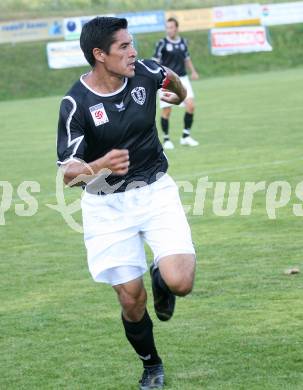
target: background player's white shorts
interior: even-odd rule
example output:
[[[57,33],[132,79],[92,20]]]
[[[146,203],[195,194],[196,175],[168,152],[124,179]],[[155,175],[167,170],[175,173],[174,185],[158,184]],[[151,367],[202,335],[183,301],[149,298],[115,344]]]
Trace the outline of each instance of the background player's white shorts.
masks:
[[[153,183],[140,188],[135,188],[125,192],[100,196],[85,192],[82,199],[82,206],[84,237],[87,253],[89,270],[95,282],[104,282],[113,285],[121,284],[140,277],[147,271],[147,267],[144,246],[144,241],[150,246],[153,252],[155,264],[162,257],[174,254],[195,253],[192,242],[190,229],[180,200],[177,185],[169,175],[165,174],[160,179]]]
[[[187,90],[187,95],[186,99],[190,98],[194,98],[194,94],[190,80],[188,76],[188,75],[184,76],[181,76],[180,79],[183,85]],[[173,105],[160,100],[160,106],[161,110],[163,108],[174,106]],[[163,94],[161,88],[159,91],[159,97],[163,96],[161,95]],[[184,102],[181,102],[179,106],[183,107],[185,106]]]

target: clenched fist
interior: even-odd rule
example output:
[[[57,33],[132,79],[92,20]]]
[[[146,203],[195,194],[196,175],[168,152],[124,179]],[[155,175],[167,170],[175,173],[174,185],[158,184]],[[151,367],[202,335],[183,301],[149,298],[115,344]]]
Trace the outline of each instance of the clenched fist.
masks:
[[[114,149],[112,150],[102,157],[102,165],[107,168],[111,170],[113,174],[120,175],[125,175],[128,171],[130,162],[129,161],[129,153],[127,149]]]

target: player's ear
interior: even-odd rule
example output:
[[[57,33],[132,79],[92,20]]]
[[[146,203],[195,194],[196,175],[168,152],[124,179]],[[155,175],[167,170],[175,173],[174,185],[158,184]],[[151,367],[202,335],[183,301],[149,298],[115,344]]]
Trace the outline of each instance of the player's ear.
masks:
[[[103,63],[105,58],[105,53],[99,48],[94,48],[93,50],[93,54],[97,62],[98,61]]]

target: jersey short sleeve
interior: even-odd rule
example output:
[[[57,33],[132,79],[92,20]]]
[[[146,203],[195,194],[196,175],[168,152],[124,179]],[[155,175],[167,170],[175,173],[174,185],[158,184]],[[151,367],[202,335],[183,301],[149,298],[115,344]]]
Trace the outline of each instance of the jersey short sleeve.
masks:
[[[58,159],[57,164],[61,165],[73,160],[84,160],[85,158],[86,143],[84,137],[84,130],[83,119],[76,101],[72,96],[65,96],[62,100],[60,110],[58,126],[57,145],[57,151]]]
[[[156,83],[157,89],[160,89],[166,76],[166,72],[163,66],[159,64],[155,61],[151,59],[144,59],[142,60],[138,60],[138,62],[141,66],[140,74],[141,73],[145,75],[145,76],[150,78],[154,80]]]
[[[190,58],[190,56],[188,46],[188,42],[185,38],[184,40],[184,48],[185,46],[184,55],[184,59]]]
[[[164,39],[160,39],[157,43],[155,49],[154,56],[153,54],[153,59],[160,62],[162,58],[162,52],[165,46],[165,42]]]

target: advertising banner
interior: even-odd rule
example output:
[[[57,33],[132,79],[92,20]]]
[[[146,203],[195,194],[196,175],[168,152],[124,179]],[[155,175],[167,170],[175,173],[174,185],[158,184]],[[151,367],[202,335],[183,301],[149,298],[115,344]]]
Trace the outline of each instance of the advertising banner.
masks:
[[[230,6],[218,7],[213,7],[213,17],[214,27],[242,26],[243,25],[260,25],[261,21],[260,19],[261,17],[260,5],[255,3],[253,4],[247,4]]]
[[[9,43],[30,41],[45,40],[63,37],[63,19],[59,18],[47,18],[43,19],[38,19],[17,21],[1,22],[0,25],[0,43]]]
[[[49,68],[54,69],[60,69],[74,67],[89,65],[88,64],[81,50],[79,41],[66,41],[62,42],[51,42],[47,44],[47,55]]]
[[[149,12],[127,13],[100,15],[101,16],[114,16],[128,19],[128,28],[131,33],[141,33],[161,31],[165,31],[165,15],[164,11],[147,11]],[[80,38],[81,31],[84,24],[96,16],[96,15],[92,16],[88,16],[67,18],[64,19],[64,38],[67,40],[76,40]]]
[[[238,53],[243,53],[267,51],[272,51],[272,48],[268,41],[266,28],[262,26],[256,26],[254,27],[242,27],[211,29],[210,32],[210,37],[211,53],[214,55],[219,55],[223,56]]]
[[[79,40],[83,25],[90,20],[96,17],[97,15],[93,15],[91,16],[85,16],[77,17],[65,18],[63,22],[63,26],[64,36],[65,40]],[[106,15],[98,15],[100,16],[116,16],[113,14],[108,14]]]
[[[186,10],[168,11],[165,13],[166,19],[173,17],[177,19],[179,23],[179,29],[181,32],[186,31],[190,31],[208,29],[214,26],[212,19],[212,9],[210,8],[208,9],[198,9]]]
[[[165,31],[165,15],[164,11],[146,11],[148,12],[126,13],[121,13],[115,16],[125,18],[128,20],[128,27],[129,31],[133,34],[140,33],[144,33],[161,31]]]
[[[261,16],[262,24],[266,26],[299,23],[303,23],[303,1],[299,2],[283,3],[261,5]]]

